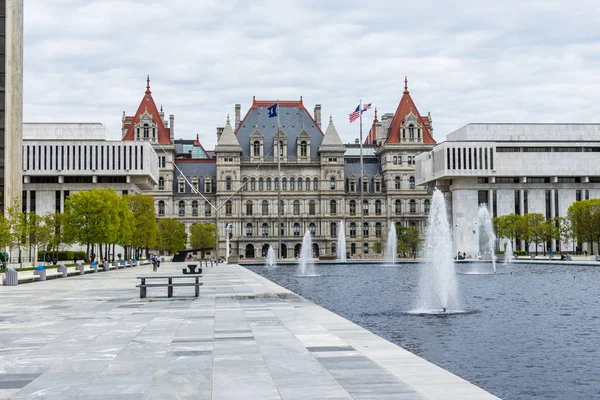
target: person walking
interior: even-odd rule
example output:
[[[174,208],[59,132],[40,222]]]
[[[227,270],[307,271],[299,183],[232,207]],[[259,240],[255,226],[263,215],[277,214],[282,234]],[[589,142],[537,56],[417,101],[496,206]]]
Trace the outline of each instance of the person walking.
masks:
[[[152,259],[153,268],[153,272],[157,272],[157,260],[155,256],[153,256]]]

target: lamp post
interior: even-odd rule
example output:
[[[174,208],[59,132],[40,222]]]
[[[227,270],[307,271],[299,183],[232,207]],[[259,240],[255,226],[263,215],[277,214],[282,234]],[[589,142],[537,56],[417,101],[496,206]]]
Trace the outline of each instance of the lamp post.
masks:
[[[225,230],[226,232],[226,261],[227,265],[229,263],[230,247],[230,240],[231,228],[231,224],[227,222]]]

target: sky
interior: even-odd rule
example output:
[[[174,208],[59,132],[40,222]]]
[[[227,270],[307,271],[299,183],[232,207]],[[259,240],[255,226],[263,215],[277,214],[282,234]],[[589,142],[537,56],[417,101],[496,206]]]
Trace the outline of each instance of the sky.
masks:
[[[418,2],[334,0],[237,1],[229,0],[26,0],[24,8],[24,122],[102,122],[108,127],[111,139],[120,139],[122,113],[133,116],[145,92],[146,76],[150,74],[152,95],[159,108],[162,104],[166,115],[175,114],[175,139],[193,139],[197,134],[206,149],[215,148],[217,126],[224,126],[228,113],[233,120],[235,103],[241,103],[243,118],[255,95],[257,100],[297,100],[302,96],[305,107],[312,113],[315,104],[321,104],[324,128],[330,114],[343,141],[352,144],[359,134],[359,122],[349,124],[348,115],[361,101],[377,107],[379,115],[396,111],[407,75],[409,91],[421,115],[431,112],[434,139],[441,143],[447,134],[470,122],[600,122],[600,28],[600,13],[595,1],[505,0],[501,2],[461,0],[454,2],[422,0]],[[364,132],[369,128],[374,115],[365,113]]]

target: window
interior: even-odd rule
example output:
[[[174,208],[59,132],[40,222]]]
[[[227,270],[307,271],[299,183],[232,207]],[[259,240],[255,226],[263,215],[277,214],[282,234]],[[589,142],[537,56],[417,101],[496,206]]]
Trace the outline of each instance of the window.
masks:
[[[263,200],[262,203],[262,214],[263,216],[267,216],[268,214],[268,202],[267,200]]]
[[[199,193],[199,183],[197,179],[194,179],[192,182],[192,193]]]
[[[377,237],[381,237],[382,235],[382,228],[381,223],[377,222],[375,225],[375,236]]]
[[[351,200],[349,204],[349,214],[352,215],[356,215],[356,202],[355,200]]]
[[[179,201],[178,206],[178,212],[179,216],[184,216],[185,214],[185,202],[183,201]]]
[[[247,223],[246,226],[246,236],[253,236],[253,227],[252,223]]]
[[[364,222],[363,225],[363,233],[364,237],[368,237],[369,235],[369,224],[368,222]]]
[[[280,215],[284,215],[285,211],[285,205],[284,200],[281,200],[280,202],[279,209],[279,213]]]
[[[415,189],[415,179],[412,175],[409,179],[409,185],[410,189]]]
[[[414,156],[408,156],[408,165],[414,165],[415,163],[415,161],[416,157]]]
[[[356,223],[352,222],[351,224],[350,222],[350,236],[351,238],[355,238],[356,236]]]
[[[251,182],[251,186],[250,190],[255,191],[256,189],[256,178],[252,177],[250,181]]]
[[[160,177],[159,180],[159,185],[158,183],[159,189],[160,190],[165,190],[165,181],[163,177]]]
[[[374,189],[376,193],[380,193],[381,191],[381,181],[378,179],[376,179],[374,183]]]
[[[250,200],[249,199],[246,203],[246,215],[250,215],[249,216],[253,215],[253,202]]]
[[[299,223],[294,223],[293,228],[293,235],[296,236],[300,236],[300,227]]]
[[[364,251],[363,249],[364,254],[368,254],[369,250],[368,242],[367,244],[365,241],[364,246]]]
[[[333,215],[337,214],[337,202],[335,200],[331,200],[329,206],[329,210],[331,215]]]
[[[158,215],[160,216],[164,216],[165,214],[165,202],[161,200],[161,201],[158,202]]]
[[[300,192],[303,188],[303,180],[302,178],[298,178],[298,189]]]
[[[263,191],[264,189],[264,181],[262,177],[261,176],[258,180],[258,189],[259,191]]]
[[[401,200],[397,199],[396,201],[395,199],[395,213],[396,215],[400,215],[401,213]]]
[[[198,216],[198,203],[195,199],[193,202],[192,200],[192,216]]]
[[[232,190],[232,182],[231,177],[227,176],[229,177],[226,177],[226,188],[224,189],[228,190]]]
[[[356,192],[356,180],[354,178],[350,178],[349,183],[349,191],[352,192]]]
[[[253,156],[256,157],[260,157],[260,142],[258,141],[254,141],[253,146]]]
[[[278,178],[274,178],[274,188],[275,190],[279,190],[279,180]]]
[[[416,212],[416,202],[413,198],[409,203],[409,210],[410,214],[415,214]]]
[[[266,190],[270,191],[271,189],[272,191],[272,180],[269,176],[266,180]]]
[[[290,190],[295,190],[295,178],[291,177],[293,178],[290,178]]]
[[[178,183],[178,193],[184,193],[185,191],[185,182],[182,180],[181,179]]]
[[[262,236],[268,236],[269,234],[269,230],[268,225],[267,223],[263,223],[262,226],[261,231],[262,229]]]
[[[211,193],[212,191],[212,183],[211,179],[205,178],[205,193]]]
[[[303,157],[307,157],[307,143],[306,141],[302,141],[300,145],[300,156]]]
[[[243,189],[244,191],[248,191],[249,190],[249,186],[248,182],[249,182],[247,177],[243,178]]]
[[[398,176],[396,176],[394,180],[395,184],[395,189],[400,189],[401,187],[401,178]]]
[[[430,209],[431,203],[429,199],[425,199],[427,200],[424,200],[424,211],[426,214],[430,212]]]
[[[330,236],[332,237],[336,237],[337,235],[337,224],[336,222],[332,222],[331,224],[330,222]]]
[[[363,200],[363,215],[368,215],[369,213],[369,201],[367,200]]]
[[[319,190],[319,182],[318,178],[315,177],[313,180],[313,190],[315,191]]]
[[[287,190],[287,178],[282,178],[282,190]]]
[[[368,179],[363,179],[362,182],[363,182],[362,187],[362,189],[364,193],[368,193],[369,191],[369,183]]]
[[[316,215],[316,211],[315,202],[314,200],[310,200],[309,203],[309,215],[313,216]]]
[[[280,235],[283,236],[285,235],[285,227],[284,223],[281,223],[280,226]]]
[[[309,231],[312,237],[313,236],[314,236],[316,232],[316,227],[314,223],[310,223],[309,226]]]
[[[381,209],[381,202],[380,200],[376,200],[375,203],[375,214],[377,215],[381,215],[382,210]]]
[[[397,156],[393,156],[393,164],[396,165],[398,164],[398,158]]]
[[[414,139],[414,127],[411,123],[409,126],[409,139]]]
[[[225,205],[225,213],[227,216],[231,216],[232,214],[232,204],[231,200],[228,200]]]
[[[210,217],[211,215],[212,208],[209,202],[207,201],[205,201],[204,209],[205,211],[205,217]]]
[[[293,215],[300,215],[300,204],[299,200],[294,200],[293,205]]]
[[[148,139],[149,137],[149,126],[146,122],[143,126],[143,137],[144,139]]]
[[[283,141],[279,141],[279,156],[282,157],[284,156],[284,143]]]
[[[330,179],[330,190],[335,190],[335,179],[336,178],[332,177]]]

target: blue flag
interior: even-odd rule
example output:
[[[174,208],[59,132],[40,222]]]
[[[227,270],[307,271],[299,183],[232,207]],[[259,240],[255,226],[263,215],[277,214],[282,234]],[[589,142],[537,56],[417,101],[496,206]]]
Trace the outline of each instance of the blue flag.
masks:
[[[272,106],[268,107],[268,111],[269,113],[268,118],[277,117],[278,113],[277,112],[277,108],[278,104],[273,104]]]

